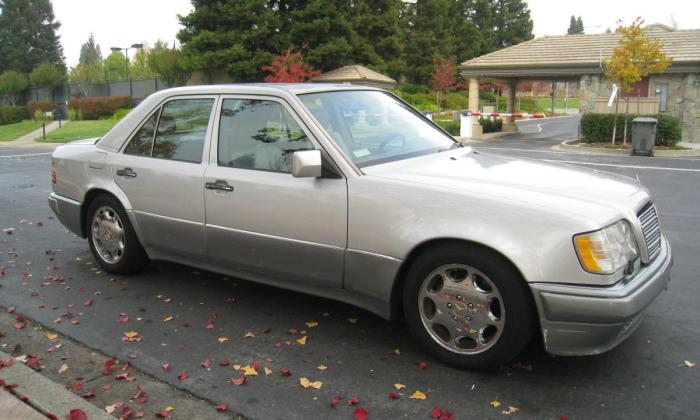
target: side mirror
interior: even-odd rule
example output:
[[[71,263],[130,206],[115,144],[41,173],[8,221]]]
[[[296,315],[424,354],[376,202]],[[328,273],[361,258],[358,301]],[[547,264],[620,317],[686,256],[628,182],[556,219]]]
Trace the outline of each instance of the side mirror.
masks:
[[[292,160],[292,175],[295,177],[322,177],[322,158],[320,150],[305,150],[303,151],[298,151],[294,152]]]

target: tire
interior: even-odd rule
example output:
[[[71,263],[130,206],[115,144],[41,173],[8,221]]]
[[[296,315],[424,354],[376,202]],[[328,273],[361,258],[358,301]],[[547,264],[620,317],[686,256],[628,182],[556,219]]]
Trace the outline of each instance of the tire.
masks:
[[[128,274],[137,272],[148,263],[148,257],[137,237],[127,215],[120,202],[113,196],[106,194],[100,194],[89,205],[86,218],[86,228],[88,240],[94,259],[107,272],[117,274]]]
[[[404,314],[411,334],[425,349],[441,361],[462,368],[477,370],[492,370],[509,362],[522,351],[532,338],[537,324],[531,293],[520,273],[503,257],[482,247],[466,244],[453,243],[436,246],[419,255],[409,269],[403,292],[403,302]]]

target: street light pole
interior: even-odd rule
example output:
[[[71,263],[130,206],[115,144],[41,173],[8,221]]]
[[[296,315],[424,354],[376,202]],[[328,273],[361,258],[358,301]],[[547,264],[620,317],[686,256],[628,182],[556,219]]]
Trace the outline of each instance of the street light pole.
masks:
[[[126,72],[125,74],[129,81],[130,95],[133,98],[133,84],[129,69],[129,65],[128,50],[131,49],[139,49],[143,48],[143,44],[136,43],[131,45],[131,47],[122,48],[120,47],[111,47],[110,49],[114,52],[124,50],[125,52],[125,68]]]

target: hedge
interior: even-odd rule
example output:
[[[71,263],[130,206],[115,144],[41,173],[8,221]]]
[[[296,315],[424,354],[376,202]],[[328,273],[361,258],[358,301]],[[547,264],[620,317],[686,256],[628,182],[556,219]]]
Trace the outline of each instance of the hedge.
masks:
[[[50,101],[28,101],[27,104],[27,110],[29,115],[33,117],[36,113],[36,111],[47,112],[52,112],[56,110],[56,107],[54,103]]]
[[[588,143],[610,142],[612,136],[615,114],[589,113],[585,113],[581,118],[580,127],[582,140]],[[658,122],[655,143],[656,145],[673,146],[681,140],[681,124],[678,118],[666,115],[638,115],[628,114],[628,120],[627,141],[631,141],[631,134],[632,130],[631,125],[632,120],[637,117],[647,117],[656,118]],[[622,141],[624,132],[624,114],[619,114],[618,117],[616,135],[616,141]]]
[[[460,120],[435,120],[434,122],[441,127],[454,136],[460,136]]]
[[[28,119],[29,115],[26,107],[16,106],[9,106],[5,107],[0,107],[0,125],[5,125],[19,122],[23,120]]]
[[[492,120],[488,118],[479,118],[479,122],[482,126],[483,132],[484,133],[500,132],[502,129],[503,121],[499,118]]]
[[[69,110],[77,111],[77,115],[79,119],[90,120],[95,120],[101,117],[110,117],[120,108],[133,108],[133,99],[128,96],[114,96],[112,97],[91,97],[73,98],[68,101],[68,106]]]

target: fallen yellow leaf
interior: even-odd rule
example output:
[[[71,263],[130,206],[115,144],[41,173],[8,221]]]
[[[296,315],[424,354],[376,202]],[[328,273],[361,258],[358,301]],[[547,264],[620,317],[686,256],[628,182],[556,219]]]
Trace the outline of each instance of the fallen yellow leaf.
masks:
[[[132,339],[138,336],[139,334],[138,332],[134,331],[130,331],[128,332],[124,332],[124,337],[125,335],[128,339]]]
[[[240,370],[242,366],[238,364],[234,364],[233,367],[234,370]]]
[[[254,338],[255,336],[255,334],[251,332],[245,332],[247,333],[243,336],[246,338]]]
[[[58,373],[61,374],[65,373],[69,368],[70,367],[66,364],[64,364],[58,369]]]
[[[223,336],[218,338],[218,341],[223,344],[224,343],[228,341],[229,341],[228,337]]]
[[[305,345],[307,340],[307,336],[305,336],[301,338],[296,340],[297,343],[301,345]]]
[[[114,405],[109,405],[105,407],[105,412],[106,410],[107,414],[111,414],[116,410],[116,406]]]
[[[493,408],[496,408],[500,406],[502,404],[496,399],[495,399],[489,403]]]
[[[308,328],[318,327],[317,326],[319,325],[318,322],[314,321],[310,321],[305,323]]]
[[[686,360],[685,359],[684,364],[689,368],[695,368],[696,366],[696,364],[690,361]]]
[[[323,365],[319,365],[317,368],[319,370],[324,371],[329,368],[326,367],[328,366]]]
[[[413,399],[424,400],[427,398],[426,394],[418,390],[417,390],[408,398]]]
[[[358,323],[359,319],[357,318],[349,318],[348,321],[353,324],[354,324]]]
[[[509,405],[508,410],[503,410],[502,413],[507,415],[515,413],[519,411],[519,408],[511,406],[510,407]]]
[[[55,319],[54,318],[53,323],[59,324],[57,323],[61,323],[62,319],[61,317]]]
[[[322,385],[322,381],[317,381],[313,382],[308,379],[304,377],[300,377],[300,386],[301,386],[306,389],[310,388],[319,389],[320,389]]]
[[[397,383],[393,385],[395,389],[400,390],[405,388],[406,387],[405,385],[400,383]]]
[[[168,315],[163,318],[163,322],[168,322],[172,320],[173,318],[173,316],[172,315]]]
[[[400,356],[401,352],[400,353],[400,349],[396,348],[397,349],[393,349],[392,352],[394,354],[397,356]]]
[[[270,368],[266,367],[264,367],[264,368],[265,375],[269,375],[273,372],[272,371]]]
[[[258,374],[258,373],[255,369],[248,365],[242,368],[244,376],[257,376]]]
[[[52,333],[47,333],[47,338],[51,341],[53,341],[57,339],[58,338],[58,334]]]
[[[174,407],[173,407],[169,405],[169,406],[166,407],[165,410],[166,411],[170,412],[174,410]]]

